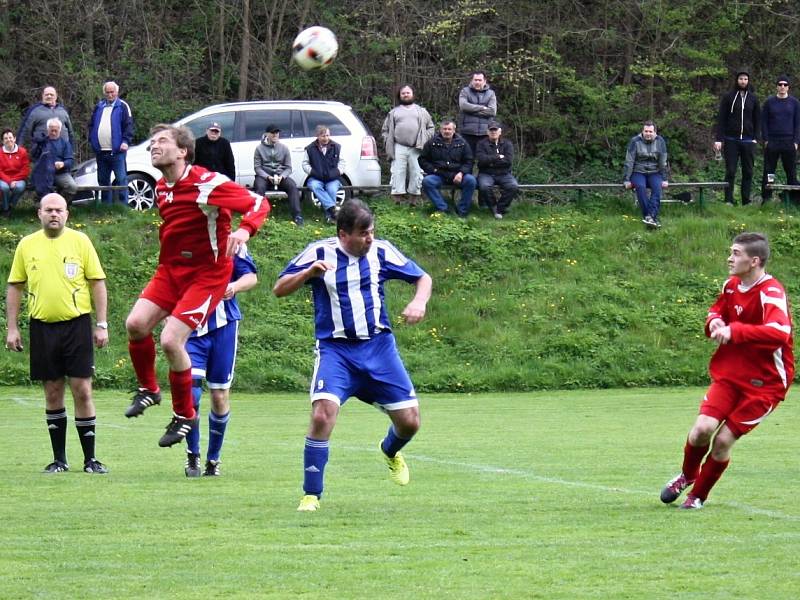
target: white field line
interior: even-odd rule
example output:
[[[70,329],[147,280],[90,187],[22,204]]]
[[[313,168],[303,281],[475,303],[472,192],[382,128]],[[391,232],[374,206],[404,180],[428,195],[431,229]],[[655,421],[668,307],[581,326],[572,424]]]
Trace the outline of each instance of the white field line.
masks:
[[[579,481],[574,481],[556,477],[540,475],[530,470],[456,461],[415,454],[404,453],[409,460],[425,462],[493,475],[505,475],[527,479],[543,483],[610,493],[617,493],[657,498],[658,490],[645,490],[607,486]],[[733,501],[715,501],[715,504],[728,506],[749,514],[758,515],[781,520],[800,522],[800,516],[787,514],[779,511],[764,509]],[[371,448],[336,445],[337,448],[352,451],[373,453],[377,451]]]

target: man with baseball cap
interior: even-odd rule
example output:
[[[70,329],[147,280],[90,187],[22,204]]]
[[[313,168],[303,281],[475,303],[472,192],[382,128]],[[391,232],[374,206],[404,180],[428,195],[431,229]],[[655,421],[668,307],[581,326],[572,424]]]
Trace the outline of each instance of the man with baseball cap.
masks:
[[[222,128],[218,122],[211,122],[206,131],[206,135],[198,138],[195,142],[195,155],[194,164],[204,167],[209,170],[223,174],[233,181],[236,182],[236,172],[234,155],[229,141],[222,136]]]
[[[288,147],[279,141],[280,129],[276,124],[270,124],[266,127],[260,143],[255,149],[254,158],[254,166],[255,176],[254,187],[257,194],[264,195],[268,190],[284,191],[287,195],[293,222],[301,228],[304,223],[301,213],[299,194],[296,184],[291,177],[292,171],[291,153]]]
[[[511,172],[514,150],[511,141],[506,139],[501,139],[502,127],[498,121],[492,120],[488,123],[487,132],[487,137],[477,142],[476,149],[476,160],[479,171],[477,179],[479,194],[483,201],[481,204],[489,206],[497,219],[502,219],[518,191],[518,184]],[[499,201],[495,201],[492,189],[496,184],[501,190]]]
[[[772,191],[766,188],[770,174],[773,178],[779,158],[785,172],[788,185],[797,185],[796,164],[798,145],[800,141],[800,102],[794,97],[789,95],[790,79],[785,75],[780,75],[776,81],[776,95],[769,97],[764,103],[761,122],[764,145],[764,169],[762,183],[762,197],[765,202],[771,198]]]

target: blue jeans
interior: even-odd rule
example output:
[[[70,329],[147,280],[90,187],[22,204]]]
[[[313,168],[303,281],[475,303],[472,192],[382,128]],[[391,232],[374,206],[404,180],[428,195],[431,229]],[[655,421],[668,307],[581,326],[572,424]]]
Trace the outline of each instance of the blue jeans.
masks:
[[[339,179],[332,180],[324,183],[320,180],[312,178],[307,179],[307,185],[319,200],[324,210],[326,210],[336,205],[336,196],[342,184]]]
[[[633,172],[630,181],[634,188],[637,196],[637,199],[642,211],[643,217],[651,216],[654,220],[658,218],[660,210],[660,203],[662,188],[663,176],[659,173],[654,173],[646,174]],[[647,188],[651,190],[648,198]]]
[[[442,195],[440,190],[445,181],[440,175],[427,175],[423,178],[422,187],[426,194],[433,204],[437,211],[448,212],[448,206]],[[466,216],[472,205],[473,194],[477,186],[477,180],[472,174],[464,174],[460,184],[448,182],[461,189],[461,195],[456,207],[456,211],[459,216]]]
[[[111,204],[115,195],[123,204],[127,205],[128,199],[127,181],[126,158],[126,152],[121,152],[115,153],[108,151],[102,151],[96,154],[98,185],[105,186],[111,185],[111,174],[113,171],[114,177],[114,185],[125,186],[126,189],[118,192],[114,192],[104,191],[101,194],[102,202],[106,204]]]
[[[15,181],[10,185],[4,181],[0,180],[0,193],[2,196],[2,210],[5,211],[15,207],[19,200],[25,189],[25,181]]]

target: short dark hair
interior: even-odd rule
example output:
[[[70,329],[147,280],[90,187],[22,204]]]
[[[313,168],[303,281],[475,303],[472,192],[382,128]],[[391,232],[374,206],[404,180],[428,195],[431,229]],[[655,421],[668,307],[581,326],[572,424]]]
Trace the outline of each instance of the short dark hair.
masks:
[[[374,215],[369,207],[363,201],[353,198],[343,203],[339,211],[337,218],[337,233],[340,231],[350,234],[357,230],[362,230],[367,229],[374,224]]]
[[[645,127],[652,126],[656,131],[657,129],[656,123],[652,120],[645,120],[643,124],[643,128]]]
[[[770,251],[768,239],[764,234],[756,232],[745,232],[738,235],[734,238],[733,243],[743,246],[746,253],[749,257],[755,257],[759,258],[761,267],[765,267],[770,255]]]
[[[411,90],[412,94],[414,94],[414,90],[412,86],[408,84],[403,84],[398,87],[395,95],[398,102],[400,101],[400,94],[403,89],[408,88]]]
[[[447,124],[452,124],[457,127],[455,120],[454,120],[450,118],[445,118],[440,121],[439,126],[440,127],[441,127]]]
[[[0,134],[0,139],[5,136],[6,133],[10,133],[16,137],[15,133],[12,129],[8,128],[4,128]]]
[[[195,154],[195,141],[194,136],[190,129],[184,126],[176,126],[160,123],[153,126],[150,131],[150,136],[163,131],[167,131],[174,140],[178,148],[186,150],[186,162],[193,163]]]
[[[481,75],[485,78],[483,79],[488,79],[488,77],[485,71],[481,70],[473,70],[470,75],[470,79],[471,79],[476,75]]]

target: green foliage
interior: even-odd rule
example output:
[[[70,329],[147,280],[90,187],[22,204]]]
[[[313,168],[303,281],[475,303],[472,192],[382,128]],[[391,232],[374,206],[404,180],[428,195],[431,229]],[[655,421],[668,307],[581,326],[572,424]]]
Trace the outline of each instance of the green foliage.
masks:
[[[714,203],[707,207],[665,205],[663,231],[645,232],[629,199],[596,195],[576,203],[515,204],[510,218],[497,222],[484,213],[462,220],[427,214],[429,210],[395,207],[381,197],[370,200],[377,214],[378,235],[392,241],[433,275],[434,292],[425,321],[411,328],[396,318],[413,294],[413,287],[394,281],[387,286],[387,299],[402,353],[419,391],[475,391],[702,384],[707,380],[706,366],[713,347],[701,333],[704,316],[726,276],[724,264],[731,238],[744,230],[763,230],[772,238],[773,256],[768,270],[784,282],[793,300],[800,291],[800,238],[795,211],[786,212],[777,205],[737,209]],[[271,295],[271,286],[286,262],[312,240],[334,234],[311,208],[306,208],[307,227],[299,229],[290,223],[285,207],[279,204],[264,231],[249,244],[259,266],[260,286],[239,298],[244,312],[236,386],[243,391],[300,391],[307,387],[313,363],[313,310],[307,289],[280,300]],[[97,352],[98,387],[128,388],[134,383],[125,341],[124,318],[154,269],[157,255],[157,215],[102,208],[73,210],[70,222],[94,239],[107,273],[110,298],[111,347]],[[37,227],[37,221],[20,215],[0,229],[0,244],[5,249],[0,268],[7,273],[17,240]],[[27,355],[0,354],[1,383],[24,383],[27,379]]]

